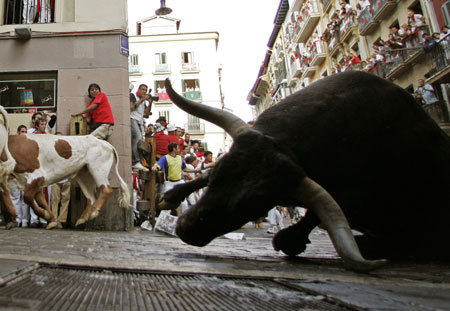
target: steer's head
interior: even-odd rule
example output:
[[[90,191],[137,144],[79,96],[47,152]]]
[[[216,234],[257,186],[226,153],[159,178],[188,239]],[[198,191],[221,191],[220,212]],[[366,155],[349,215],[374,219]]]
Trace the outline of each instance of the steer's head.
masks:
[[[278,204],[288,203],[290,197],[289,192],[293,192],[303,173],[286,154],[280,151],[280,147],[270,138],[254,130],[249,129],[236,137],[230,151],[219,160],[210,175],[207,190],[197,204],[189,209],[184,215],[179,218],[176,231],[178,236],[187,243],[198,246],[204,246],[217,236],[236,230],[249,221],[265,215],[273,207]]]

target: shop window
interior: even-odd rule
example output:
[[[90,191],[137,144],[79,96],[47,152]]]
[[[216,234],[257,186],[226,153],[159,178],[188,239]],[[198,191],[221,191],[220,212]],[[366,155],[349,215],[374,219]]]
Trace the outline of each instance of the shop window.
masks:
[[[56,106],[56,86],[57,78],[56,73],[19,73],[15,74],[0,74],[0,105],[1,105],[10,112],[27,112],[39,109],[55,110]]]

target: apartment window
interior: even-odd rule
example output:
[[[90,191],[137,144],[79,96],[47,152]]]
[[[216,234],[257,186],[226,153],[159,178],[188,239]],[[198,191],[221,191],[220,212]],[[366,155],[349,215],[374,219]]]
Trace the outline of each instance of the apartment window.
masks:
[[[54,4],[55,0],[39,0],[39,6],[37,6],[37,1],[33,0],[4,0],[5,3],[4,8],[4,24],[21,24],[44,23],[49,23],[54,22]]]
[[[25,112],[38,109],[36,108],[55,109],[56,107],[56,84],[57,78],[56,73],[26,73],[0,74],[0,103],[6,110],[13,110],[10,112]]]
[[[130,65],[139,65],[139,61],[138,54],[134,54],[130,55]]]
[[[182,60],[184,64],[192,64],[193,62],[193,53],[191,52],[183,52],[182,55]]]
[[[156,60],[156,64],[167,64],[167,60],[166,53],[164,52],[162,53],[157,53],[155,54]]]

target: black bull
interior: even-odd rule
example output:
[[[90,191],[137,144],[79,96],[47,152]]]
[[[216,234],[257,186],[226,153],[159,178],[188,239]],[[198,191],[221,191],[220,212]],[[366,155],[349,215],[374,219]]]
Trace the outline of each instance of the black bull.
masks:
[[[304,251],[310,231],[320,223],[327,229],[337,251],[350,268],[363,271],[373,269],[385,262],[381,260],[368,261],[361,256],[360,249],[364,256],[373,258],[420,257],[444,258],[449,256],[450,228],[450,139],[406,91],[390,82],[362,72],[348,72],[325,78],[290,96],[262,113],[251,128],[233,114],[188,100],[174,92],[168,79],[165,84],[171,99],[179,107],[189,113],[218,125],[233,137],[234,142],[229,152],[219,160],[209,177],[198,182],[177,187],[164,195],[164,204],[176,206],[185,195],[208,183],[207,191],[197,204],[179,218],[176,231],[181,240],[193,245],[204,246],[216,237],[239,228],[246,223],[264,215],[276,205],[303,206],[308,209],[306,216],[298,223],[277,233],[273,240],[274,248],[290,255],[296,255]],[[350,227],[364,234],[354,239]]]

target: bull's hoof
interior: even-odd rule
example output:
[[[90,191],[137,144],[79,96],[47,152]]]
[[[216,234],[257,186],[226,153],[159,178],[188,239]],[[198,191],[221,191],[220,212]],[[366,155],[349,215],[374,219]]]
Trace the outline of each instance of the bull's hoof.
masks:
[[[44,219],[48,222],[55,222],[56,220],[53,215],[46,210],[44,210]]]
[[[305,251],[307,244],[311,243],[307,237],[303,239],[296,234],[298,233],[294,231],[294,227],[289,227],[279,231],[274,237],[272,241],[272,245],[276,251],[281,251],[289,256],[295,256]]]
[[[48,224],[46,227],[47,230],[53,229],[53,228],[57,227],[57,223],[58,222],[54,221],[49,223]]]
[[[84,229],[86,225],[86,222],[87,220],[83,218],[79,218],[81,219],[78,219],[75,225],[76,228],[79,229]]]
[[[91,220],[95,218],[99,215],[99,211],[97,210],[95,211],[93,211],[90,215],[89,220]]]
[[[16,222],[8,222],[5,227],[6,230],[9,230],[13,228],[18,227],[18,223]]]

